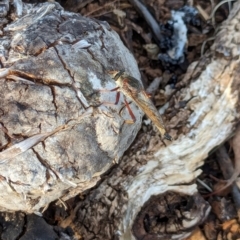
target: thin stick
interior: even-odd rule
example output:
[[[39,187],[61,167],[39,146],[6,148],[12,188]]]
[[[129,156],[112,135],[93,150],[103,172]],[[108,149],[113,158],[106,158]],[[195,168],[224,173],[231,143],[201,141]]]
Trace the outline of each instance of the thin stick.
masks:
[[[201,180],[199,179],[195,180],[204,187],[210,192],[212,192],[212,189],[206,184]]]
[[[101,10],[104,9],[109,6],[114,5],[112,4],[116,2],[119,0],[114,0],[116,1],[113,1],[109,3],[105,4],[105,5],[95,9],[92,11],[91,11],[84,15],[85,16],[89,16],[93,14],[93,13]]]
[[[136,0],[129,0],[136,9],[144,18],[148,25],[151,29],[153,33],[156,40],[157,40],[158,44],[162,42],[163,37],[160,30],[159,24],[157,22],[148,10],[145,5],[143,5],[140,1]]]
[[[225,3],[232,1],[236,1],[234,0],[224,0],[220,2],[215,6],[215,7],[211,13],[210,17],[212,20],[212,25],[215,26],[215,14],[219,7]]]
[[[218,156],[220,163],[220,164],[224,177],[229,180],[226,180],[226,185],[212,193],[204,196],[207,197],[208,197],[221,192],[222,191],[233,184],[236,180],[240,173],[240,146],[239,148],[240,142],[240,126],[238,126],[235,136],[233,137],[232,144],[233,149],[235,157],[235,168],[231,167],[231,162],[229,158],[227,153],[226,152],[225,154],[226,150],[224,150],[223,146],[217,150],[221,153]]]

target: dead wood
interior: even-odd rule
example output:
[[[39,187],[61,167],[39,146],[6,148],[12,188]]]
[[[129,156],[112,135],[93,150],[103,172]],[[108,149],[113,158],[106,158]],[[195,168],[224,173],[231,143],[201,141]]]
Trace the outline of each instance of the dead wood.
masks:
[[[1,62],[3,67],[0,72],[1,78],[1,85],[0,92],[1,98],[0,159],[0,189],[2,193],[0,197],[0,210],[21,210],[29,213],[41,211],[47,207],[49,203],[59,198],[68,199],[85,190],[94,186],[102,174],[118,161],[135,137],[140,127],[142,112],[132,105],[136,120],[135,124],[126,124],[125,120],[129,118],[127,110],[123,106],[123,97],[117,105],[108,105],[103,102],[115,102],[115,93],[101,92],[100,89],[111,89],[117,86],[107,71],[124,68],[138,79],[140,78],[136,62],[131,54],[123,45],[117,34],[111,30],[108,24],[85,18],[78,14],[67,12],[57,3],[46,3],[37,5],[24,4],[22,18],[12,15],[13,21],[9,21],[2,30],[4,35],[0,40],[2,49]]]
[[[105,101],[114,101],[114,97],[96,92],[99,88],[114,88],[114,83],[105,71],[109,69],[125,69],[136,78],[141,78],[134,60],[113,31],[105,24],[65,12],[56,4],[48,3],[37,9],[28,6],[22,11],[25,17],[7,25],[4,29],[4,36],[1,40],[4,54],[1,58],[3,67],[1,83],[1,161],[0,170],[1,208],[8,210],[39,211],[50,202],[58,198],[66,200],[95,185],[101,174],[111,167],[129,146],[135,137],[140,125],[142,113],[133,103],[132,107],[137,119],[136,124],[128,125],[123,121],[127,118],[127,111],[121,116],[122,103],[114,107],[100,104]],[[134,143],[121,160],[109,173],[101,177],[101,183],[86,194],[85,198],[79,201],[69,217],[60,223],[62,228],[71,226],[77,239],[182,239],[191,233],[194,228],[205,219],[210,209],[209,205],[199,195],[194,181],[201,172],[199,168],[211,150],[226,140],[232,133],[239,116],[239,43],[240,1],[237,1],[228,19],[221,27],[209,52],[199,61],[191,64],[185,77],[178,85],[175,91],[165,90],[169,101],[161,110],[164,115],[167,129],[175,141],[163,143],[156,132],[143,130],[138,135]]]
[[[233,132],[239,117],[239,93],[238,89],[239,83],[239,59],[238,40],[239,36],[238,26],[240,18],[240,2],[238,1],[235,5],[227,21],[224,22],[216,36],[215,41],[210,51],[198,62],[192,63],[187,72],[184,79],[178,85],[178,89],[164,108],[170,135],[174,137],[174,141],[166,146],[159,140],[158,136],[153,136],[148,132],[140,133],[132,146],[119,164],[96,189],[87,194],[86,198],[78,203],[71,217],[62,222],[62,226],[71,226],[77,234],[85,239],[138,239],[182,239],[188,235],[196,225],[203,221],[210,209],[207,203],[198,195],[196,186],[193,182],[201,172],[199,168],[211,150],[226,140]]]

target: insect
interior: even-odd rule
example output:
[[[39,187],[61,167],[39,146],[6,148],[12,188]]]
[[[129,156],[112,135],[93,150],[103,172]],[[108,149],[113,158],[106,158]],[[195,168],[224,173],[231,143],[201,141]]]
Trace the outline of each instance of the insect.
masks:
[[[118,90],[122,92],[125,96],[129,97],[151,120],[156,126],[158,129],[162,137],[166,139],[171,141],[172,137],[167,133],[162,119],[160,114],[152,102],[149,98],[149,93],[148,95],[139,81],[133,77],[127,74],[124,70],[119,70],[121,71],[114,71],[108,72],[114,76],[113,78],[115,81],[117,86],[118,87],[113,90]],[[135,121],[135,117],[130,108],[126,100],[125,99],[126,106],[133,120]],[[120,94],[118,91],[117,96],[116,103],[118,102]]]

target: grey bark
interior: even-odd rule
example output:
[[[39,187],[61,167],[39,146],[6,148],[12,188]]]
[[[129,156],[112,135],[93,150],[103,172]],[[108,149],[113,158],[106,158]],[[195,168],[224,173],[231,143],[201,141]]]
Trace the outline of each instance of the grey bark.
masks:
[[[24,5],[23,17],[3,29],[1,62],[4,68],[1,72],[1,107],[2,111],[1,124],[1,144],[2,150],[0,157],[1,193],[0,206],[7,211],[22,209],[26,212],[37,212],[59,197],[64,201],[95,185],[101,174],[118,161],[135,137],[140,127],[142,113],[133,103],[131,106],[137,119],[136,123],[129,125],[124,123],[129,117],[121,103],[117,106],[106,104],[115,101],[114,93],[94,92],[100,88],[109,89],[114,88],[114,83],[106,70],[125,68],[129,74],[140,80],[140,76],[135,60],[122,44],[117,35],[105,24],[63,11],[57,4],[48,3],[40,10]],[[163,112],[168,131],[175,141],[163,143],[156,132],[146,125],[121,160],[109,173],[103,176],[101,182],[93,189],[89,191],[83,200],[79,201],[69,217],[60,223],[62,228],[71,227],[74,231],[74,239],[182,239],[191,233],[192,229],[204,220],[210,210],[209,206],[198,194],[196,184],[192,183],[201,172],[200,167],[211,150],[229,137],[234,130],[235,123],[239,118],[239,57],[239,43],[240,1],[238,1],[228,19],[219,30],[211,50],[199,62],[192,63],[176,91],[166,89],[165,94],[171,100],[159,111]]]
[[[155,137],[151,132],[145,131],[138,135],[133,145],[127,152],[119,164],[98,187],[87,194],[86,198],[78,203],[71,216],[62,222],[61,226],[72,226],[77,237],[87,239],[183,239],[191,234],[192,230],[204,220],[210,211],[209,204],[198,195],[197,185],[192,182],[201,174],[200,167],[211,150],[225,141],[234,133],[235,125],[239,120],[240,111],[239,106],[239,71],[240,67],[239,54],[239,46],[240,0],[234,6],[232,11],[228,18],[221,26],[210,51],[197,62],[191,63],[183,80],[177,84],[177,88],[174,92],[168,91],[164,92],[169,96],[170,101],[160,110],[165,113],[166,124],[170,134],[174,138],[174,142],[163,144],[156,133]]]
[[[1,62],[3,66],[1,73],[1,86],[0,90],[1,102],[0,107],[1,111],[0,146],[2,150],[0,154],[0,189],[2,193],[0,197],[0,209],[29,212],[39,212],[47,207],[49,203],[59,198],[68,199],[85,190],[94,186],[102,174],[117,162],[134,139],[140,127],[142,112],[134,106],[132,107],[137,120],[134,124],[126,124],[125,120],[130,118],[121,98],[119,104],[114,105],[116,92],[98,92],[103,89],[111,89],[115,88],[115,82],[108,73],[109,70],[116,70],[124,68],[138,79],[140,78],[136,62],[130,52],[125,48],[117,34],[111,30],[108,24],[85,18],[78,14],[66,12],[56,3],[44,3],[36,6],[23,4],[23,17],[13,16],[14,20],[2,28],[3,34],[0,40],[1,44]]]

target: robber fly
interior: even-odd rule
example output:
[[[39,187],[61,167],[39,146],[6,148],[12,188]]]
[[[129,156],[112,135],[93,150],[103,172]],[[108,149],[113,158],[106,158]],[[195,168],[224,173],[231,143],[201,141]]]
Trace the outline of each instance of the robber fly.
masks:
[[[161,116],[156,108],[152,102],[149,98],[149,93],[148,95],[139,81],[133,77],[128,75],[124,70],[122,70],[118,72],[116,71],[112,71],[108,73],[113,74],[113,79],[115,80],[117,87],[115,90],[119,89],[123,94],[131,99],[136,105],[140,107],[143,111],[152,121],[155,124],[159,131],[162,137],[166,139],[171,141],[172,137],[167,133],[162,119]],[[126,105],[132,118],[135,120],[135,118],[131,110],[128,105],[128,104],[125,99],[125,101]],[[118,99],[115,101],[117,102],[119,98],[119,93],[117,96]]]

